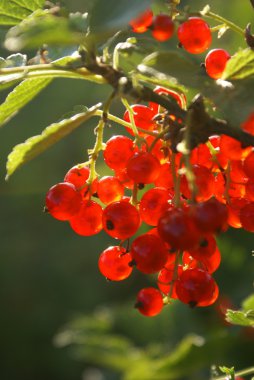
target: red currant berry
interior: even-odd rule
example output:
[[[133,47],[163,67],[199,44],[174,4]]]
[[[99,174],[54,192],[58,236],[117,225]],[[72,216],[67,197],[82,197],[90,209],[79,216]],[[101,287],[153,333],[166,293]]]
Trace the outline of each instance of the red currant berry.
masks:
[[[71,219],[74,215],[78,213],[82,205],[82,195],[78,192],[73,184],[66,182],[63,183],[59,183],[50,188],[46,195],[46,211],[48,212],[55,218],[63,221]]]
[[[133,266],[129,265],[132,259],[130,254],[126,252],[125,248],[118,246],[109,247],[101,253],[98,263],[99,269],[103,276],[112,281],[121,281],[129,277],[132,272]]]
[[[216,199],[212,198],[207,201],[197,204],[191,208],[191,214],[196,225],[199,230],[204,233],[217,233],[226,230],[227,226],[228,212],[227,207]]]
[[[152,287],[148,287],[150,288],[144,288],[138,292],[136,303],[135,306],[139,311],[143,315],[151,317],[156,315],[160,313],[163,307],[163,299],[161,294],[160,291]]]
[[[163,240],[171,245],[174,249],[187,250],[195,247],[199,245],[200,237],[200,233],[196,227],[193,220],[186,209],[175,209],[175,208],[165,212],[159,219],[157,228],[160,236]]]
[[[244,172],[245,172],[249,179],[254,180],[254,149],[245,159],[243,165]]]
[[[183,260],[183,265],[187,265],[189,269],[198,268],[202,267],[201,268],[205,270],[211,274],[216,271],[219,267],[221,262],[221,256],[220,252],[218,248],[216,248],[213,254],[209,256],[203,255],[205,256],[199,256],[199,258],[198,259],[193,257],[190,253],[186,251],[184,252],[182,260]]]
[[[73,230],[78,234],[82,236],[90,236],[99,233],[102,229],[102,207],[97,203],[93,201],[89,200],[84,202],[78,214],[77,214],[70,220],[70,224]]]
[[[170,292],[171,294],[171,298],[177,299],[177,297],[175,289],[175,282],[177,278],[181,275],[183,270],[183,266],[182,265],[178,265],[177,270],[177,277],[174,281],[174,274],[175,270],[174,269],[174,265],[173,263],[170,267],[164,268],[159,272],[158,277],[157,284],[160,290],[167,296]]]
[[[179,41],[181,45],[186,50],[190,53],[194,54],[198,54],[203,52],[208,49],[211,43],[212,39],[211,32],[209,26],[203,19],[196,17],[191,17],[179,26],[177,33]]]
[[[104,209],[102,219],[104,229],[108,234],[114,238],[121,239],[126,239],[134,235],[138,229],[140,224],[140,219],[139,214],[136,208],[128,202],[123,200],[123,201],[114,202],[109,205]]]
[[[145,193],[141,199],[139,207],[140,216],[143,221],[150,225],[156,226],[161,215],[164,212],[170,207],[170,202],[172,198],[167,190],[162,188],[154,188],[149,190]]]
[[[125,167],[124,169],[116,170],[115,172],[115,176],[125,188],[133,190],[135,184],[133,180],[129,178],[128,173],[127,175],[127,170]]]
[[[103,203],[108,204],[119,200],[123,197],[124,193],[124,188],[123,186],[117,178],[112,176],[106,176],[101,178],[98,182],[97,187],[97,193],[99,198]]]
[[[241,227],[250,232],[254,232],[254,202],[251,202],[247,204],[247,205],[240,209],[240,221],[242,225],[243,226]]]
[[[88,187],[86,184],[86,182],[89,177],[90,173],[90,169],[86,166],[81,165],[77,165],[71,168],[66,174],[63,181],[71,183],[75,186],[76,189],[80,191],[84,194],[88,191]]]
[[[160,168],[158,176],[155,182],[156,187],[159,187],[164,188],[169,190],[173,189],[174,185],[172,172],[172,168],[170,162],[166,162],[160,166]]]
[[[252,147],[248,147],[243,149],[240,141],[237,140],[229,136],[225,135],[221,135],[220,140],[220,149],[221,153],[229,159],[232,160],[239,160],[245,157],[250,153]]]
[[[139,33],[144,33],[149,27],[152,23],[153,17],[153,12],[149,9],[148,9],[143,12],[144,13],[139,14],[136,18],[131,20],[129,24],[130,24],[134,32]]]
[[[178,105],[182,108],[185,109],[186,107],[187,100],[185,95],[182,93],[179,94],[179,93],[171,89],[169,89],[159,86],[157,86],[154,90],[154,92],[160,95],[168,96],[171,97],[176,100]],[[158,104],[153,102],[149,102],[149,108],[150,108],[157,114],[159,110],[159,106]]]
[[[245,121],[241,124],[241,128],[246,132],[251,134],[254,135],[254,112],[252,112]]]
[[[142,184],[146,184],[154,182],[158,178],[160,168],[160,164],[158,160],[155,156],[150,153],[146,152],[138,152],[133,155],[129,160],[127,164],[127,174],[134,182]]]
[[[193,269],[187,269],[181,274],[176,282],[176,293],[179,300],[184,303],[188,304],[192,307],[197,306],[201,306],[202,302],[209,300],[213,297],[215,289],[215,281],[208,272],[202,269],[195,268]]]
[[[119,136],[114,136],[107,141],[105,149],[103,152],[104,159],[106,163],[111,169],[116,170],[120,170],[125,168],[128,160],[134,153],[134,144],[132,140],[126,136],[118,135]]]
[[[205,65],[206,71],[209,76],[214,79],[218,79],[222,77],[223,72],[225,69],[227,61],[231,58],[229,54],[226,50],[222,49],[214,49],[210,51],[209,52],[205,59]]]
[[[172,18],[165,14],[161,14],[154,17],[152,25],[152,33],[153,37],[159,41],[165,41],[172,37],[174,30],[174,23],[172,19]]]
[[[211,198],[213,194],[214,190],[214,177],[210,170],[207,168],[203,166],[199,165],[193,165],[193,172],[195,176],[195,180],[197,188],[196,200],[199,202],[205,201]],[[186,176],[187,175],[182,175],[181,179],[180,190],[183,196],[188,199],[191,197],[191,193],[188,182]]]
[[[240,210],[244,207],[249,204],[249,201],[247,199],[243,198],[233,198],[229,201],[231,202],[228,204],[228,225],[234,228],[241,228],[242,226],[242,224],[240,220]]]
[[[134,120],[136,127],[151,131],[154,129],[155,124],[153,120],[154,115],[155,117],[155,112],[146,106],[144,105],[137,104],[131,106],[132,110],[134,114]],[[124,114],[123,118],[125,121],[130,123],[130,117],[129,112],[127,109]],[[132,135],[134,135],[132,129],[128,128],[125,129]],[[138,133],[142,136],[144,135],[142,132]]]
[[[143,234],[136,238],[133,242],[131,246],[131,250],[130,252],[135,264],[140,271],[147,274],[155,273],[162,269],[167,261],[168,256],[168,252],[164,243],[160,238],[154,235],[150,234]]]

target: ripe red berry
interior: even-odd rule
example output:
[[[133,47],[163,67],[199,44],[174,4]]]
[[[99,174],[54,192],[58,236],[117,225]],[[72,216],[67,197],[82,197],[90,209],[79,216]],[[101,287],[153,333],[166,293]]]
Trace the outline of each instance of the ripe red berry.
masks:
[[[118,246],[109,247],[101,253],[98,263],[99,269],[103,276],[112,281],[121,281],[129,277],[133,269],[131,265],[129,265],[132,259],[130,254],[126,252],[125,248]]]
[[[45,199],[46,207],[46,211],[48,212],[55,218],[63,221],[68,220],[78,213],[82,205],[82,195],[78,192],[73,184],[66,182],[62,182],[64,183],[59,183],[50,188],[46,195],[46,201]]]
[[[153,17],[153,12],[149,9],[148,9],[143,12],[144,13],[139,14],[136,18],[131,20],[129,23],[131,26],[134,32],[139,33],[144,33],[152,23]]]
[[[165,14],[160,14],[156,16],[155,16],[153,20],[152,27],[152,33],[153,37],[159,41],[165,41],[172,37],[174,30],[174,23],[172,19],[172,18]]]
[[[134,145],[133,141],[129,138],[125,136],[119,135],[115,136],[114,136],[108,140],[106,144],[105,149],[103,152],[104,159],[106,163],[111,169],[116,170],[124,169],[126,166],[128,160],[134,153]]]
[[[193,165],[193,172],[195,176],[195,181],[197,189],[196,200],[199,202],[205,201],[211,198],[214,192],[214,177],[210,170],[204,166],[198,165]],[[187,180],[186,175],[182,175],[181,179],[180,190],[182,194],[184,197],[189,199],[191,196],[191,192],[189,186],[189,184]]]
[[[135,104],[137,105],[132,105],[131,107],[134,113],[134,121],[136,126],[145,130],[151,131],[154,129],[155,123],[153,120],[154,115],[155,117],[155,112],[147,106],[139,104]],[[130,117],[129,112],[127,109],[124,114],[123,118],[126,122],[130,122]],[[128,128],[125,129],[132,135],[134,135],[132,129]],[[142,132],[138,133],[142,136],[144,135]]]
[[[210,51],[209,52],[205,59],[205,66],[207,74],[212,78],[217,79],[221,78],[222,74],[225,69],[227,61],[231,58],[229,54],[226,50],[222,49],[214,49]]]
[[[104,209],[102,217],[103,228],[108,234],[114,238],[121,239],[126,239],[134,235],[138,229],[140,224],[140,219],[139,214],[136,208],[125,200],[120,201],[116,202],[110,204]]]
[[[168,256],[168,252],[166,247],[163,241],[158,237],[154,235],[150,234],[143,234],[136,238],[132,243],[130,252],[133,259],[138,270],[144,273],[148,274],[155,273],[162,269],[167,261]]]
[[[168,243],[175,249],[186,250],[194,248],[199,245],[200,237],[201,239],[200,233],[196,227],[193,220],[186,209],[175,209],[175,208],[165,212],[160,218],[157,226],[159,234],[162,239]]]
[[[254,232],[254,202],[249,202],[249,203],[240,209],[240,221],[242,225],[243,226],[241,227],[250,232]]]
[[[215,290],[215,281],[207,271],[197,268],[192,269],[187,269],[181,274],[176,282],[176,293],[180,301],[184,303],[188,304],[192,307],[197,306],[204,306],[201,304],[212,298]]]
[[[205,270],[211,274],[217,270],[219,268],[221,260],[221,256],[220,252],[218,248],[216,248],[213,254],[208,256],[208,255],[199,256],[198,258],[193,256],[192,253],[190,253],[186,251],[184,252],[182,260],[183,260],[183,265],[187,265],[189,269],[197,268],[201,268]]]
[[[181,45],[186,50],[190,53],[195,54],[201,53],[208,49],[211,43],[212,39],[211,32],[209,26],[203,19],[196,17],[191,17],[179,26],[177,33],[179,41]]]
[[[251,134],[254,135],[254,112],[252,112],[245,121],[241,124],[241,128],[246,132]]]
[[[160,188],[154,188],[149,190],[145,193],[141,199],[139,207],[140,216],[143,221],[150,225],[156,226],[161,215],[164,212],[170,207],[170,202],[172,198],[170,194],[166,189]]]
[[[217,233],[226,229],[227,225],[228,213],[226,205],[222,204],[216,198],[212,198],[207,201],[199,203],[191,207],[191,214],[196,225],[199,230],[204,233]]]
[[[82,193],[83,194],[87,192],[88,188],[88,186],[86,186],[86,182],[89,177],[90,171],[89,167],[81,165],[76,165],[69,170],[66,174],[63,181],[71,183],[75,186],[76,189],[81,191]]]
[[[245,159],[243,165],[244,172],[245,172],[249,179],[254,180],[254,149]]]
[[[183,94],[185,93],[179,93],[171,89],[165,88],[166,87],[157,86],[154,90],[155,93],[166,96],[171,97],[176,100],[178,104],[181,108],[185,109],[186,107],[187,100],[185,95]],[[149,108],[150,108],[156,113],[158,113],[159,109],[159,105],[158,104],[153,102],[149,102]]]
[[[171,294],[171,298],[177,299],[177,297],[175,289],[175,283],[177,279],[182,273],[183,269],[183,265],[178,265],[177,270],[177,277],[174,282],[174,272],[175,272],[174,268],[174,264],[173,263],[170,267],[164,268],[159,272],[158,277],[157,284],[160,290],[167,296],[170,292]]]
[[[221,153],[229,159],[232,160],[239,160],[245,157],[250,153],[252,147],[242,148],[241,142],[229,136],[225,135],[221,135],[220,140],[220,149]]]
[[[82,236],[90,236],[99,233],[102,229],[102,207],[97,203],[93,201],[89,200],[88,201],[84,201],[82,206],[79,212],[70,220],[70,224],[73,230],[78,234]]]
[[[152,287],[148,287],[150,288],[144,288],[140,290],[137,296],[135,307],[138,309],[141,314],[151,317],[156,315],[160,313],[163,307],[163,299],[161,293],[156,289]]]
[[[108,204],[119,200],[123,197],[124,193],[124,188],[123,186],[117,178],[112,176],[106,176],[101,178],[98,182],[97,187],[97,194],[99,198],[104,204]]]
[[[155,156],[150,153],[146,152],[138,152],[133,155],[128,161],[127,166],[127,173],[130,178],[137,183],[146,184],[154,182],[158,178],[160,168],[160,164],[158,160]]]

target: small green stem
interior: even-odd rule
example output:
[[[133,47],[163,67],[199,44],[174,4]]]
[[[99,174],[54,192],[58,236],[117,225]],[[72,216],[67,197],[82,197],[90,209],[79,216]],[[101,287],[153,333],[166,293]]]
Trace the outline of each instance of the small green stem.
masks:
[[[99,152],[104,149],[103,136],[104,131],[104,127],[107,121],[108,117],[108,112],[113,99],[115,96],[115,91],[112,92],[112,93],[104,104],[103,110],[101,116],[101,118],[96,129],[96,141],[93,149],[88,151],[89,155],[90,171],[89,179],[88,177],[87,184],[90,186],[95,178],[97,177],[96,168],[96,161],[98,157]]]
[[[173,290],[174,284],[178,277],[178,267],[180,260],[182,252],[183,251],[177,251],[176,256],[175,262],[174,263],[174,267],[172,280],[170,284],[170,289],[169,293],[165,298],[164,296],[163,302],[165,305],[171,303],[171,301]]]
[[[225,19],[225,18],[210,11],[205,14],[204,13],[204,17],[209,17],[207,18],[213,19],[226,25],[231,29],[240,34],[244,37],[245,31],[237,25],[232,22],[232,21]]]
[[[131,124],[131,128],[134,134],[136,139],[139,139],[139,136],[137,127],[135,123],[134,117],[134,113],[133,110],[129,104],[127,100],[128,99],[123,98],[121,99],[123,104],[126,108],[129,113],[130,120]]]
[[[107,82],[101,75],[94,74],[85,68],[73,69],[59,66],[52,64],[41,64],[37,65],[23,66],[11,68],[4,68],[0,69],[0,79],[3,74],[5,76],[18,74],[22,74],[22,77],[19,79],[26,79],[44,77],[61,77],[81,79],[91,80],[102,84]]]
[[[138,197],[137,199],[138,191],[138,185],[139,184],[135,183],[132,191],[132,195],[131,198],[130,203],[136,207],[138,203]]]
[[[249,375],[254,374],[254,367],[251,367],[240,371],[237,371],[235,374],[235,376],[245,376]],[[228,378],[227,374],[222,376],[214,378],[214,380],[227,380]]]

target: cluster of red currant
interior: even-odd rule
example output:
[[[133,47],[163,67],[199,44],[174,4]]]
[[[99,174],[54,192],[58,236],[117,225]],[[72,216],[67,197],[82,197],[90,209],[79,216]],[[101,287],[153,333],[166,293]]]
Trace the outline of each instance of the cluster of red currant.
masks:
[[[183,47],[187,52],[194,54],[202,53],[208,49],[212,41],[212,34],[209,25],[204,20],[199,17],[189,17],[188,20],[179,25],[177,31],[177,35],[179,42],[179,47]],[[150,29],[154,38],[160,41],[166,41],[172,37],[175,29],[174,22],[171,17],[165,14],[160,14],[156,16],[153,16],[153,12],[149,9],[148,9],[135,19],[131,20],[130,24],[134,33],[143,33]],[[207,73],[212,79],[218,79],[221,77],[227,62],[230,58],[230,54],[224,49],[212,49],[206,56],[204,65]]]
[[[69,221],[71,227],[78,235],[87,236],[96,234],[103,229],[109,236],[120,240],[119,244],[108,248],[102,252],[99,258],[99,270],[108,280],[121,281],[130,276],[134,268],[145,274],[158,274],[157,289],[153,287],[144,288],[138,293],[136,306],[141,313],[147,316],[153,316],[159,313],[165,304],[170,303],[172,299],[177,299],[191,306],[207,306],[213,304],[218,296],[218,287],[212,276],[219,266],[221,258],[214,235],[225,230],[230,226],[254,232],[254,151],[252,147],[243,148],[238,141],[225,135],[210,137],[207,143],[199,145],[188,154],[172,151],[166,132],[170,121],[176,120],[175,115],[170,115],[156,103],[149,103],[148,106],[139,104],[133,105],[125,112],[123,118],[133,129],[126,127],[129,137],[122,135],[113,136],[106,142],[103,152],[104,161],[114,174],[100,178],[92,176],[90,168],[84,164],[76,165],[68,171],[63,182],[51,187],[46,196],[46,210],[56,219]],[[159,87],[154,92],[175,99],[181,108],[186,108],[186,97],[171,90]],[[245,131],[254,134],[254,113],[242,126]],[[138,231],[142,222],[151,227],[148,232],[135,237],[130,245],[129,241]]]

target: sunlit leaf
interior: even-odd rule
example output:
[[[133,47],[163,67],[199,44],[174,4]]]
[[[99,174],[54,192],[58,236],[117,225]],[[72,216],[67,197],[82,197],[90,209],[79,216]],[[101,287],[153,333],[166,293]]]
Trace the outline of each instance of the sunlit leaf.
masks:
[[[102,104],[99,104],[95,106],[90,108],[85,112],[77,114],[67,119],[64,119],[57,123],[52,124],[45,129],[40,135],[34,136],[25,141],[25,142],[14,147],[11,153],[9,154],[7,164],[7,173],[6,180],[20,167],[40,154],[46,150],[51,146],[72,132],[84,122],[94,115],[96,111]]]
[[[0,25],[16,25],[30,14],[36,10],[42,8],[45,2],[45,0],[1,0],[0,3]]]
[[[241,50],[234,54],[234,55],[227,63],[225,71],[224,71],[222,79],[231,79],[229,80],[243,79],[254,75],[254,52],[252,49],[248,48],[247,49]]]

